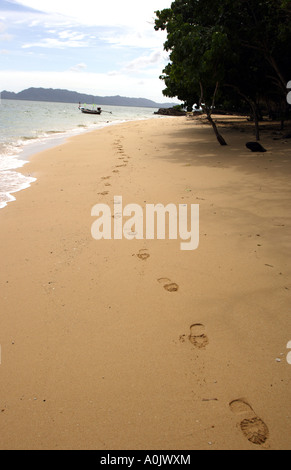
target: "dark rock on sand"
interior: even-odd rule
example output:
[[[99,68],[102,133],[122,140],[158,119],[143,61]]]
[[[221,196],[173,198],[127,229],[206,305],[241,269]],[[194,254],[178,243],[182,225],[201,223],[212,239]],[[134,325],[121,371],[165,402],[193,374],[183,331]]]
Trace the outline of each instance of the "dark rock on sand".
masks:
[[[262,145],[257,142],[248,142],[246,145],[247,148],[253,152],[259,152],[264,153],[262,152],[267,152],[267,151]]]
[[[159,111],[155,112],[154,114],[158,115],[171,116],[185,116],[188,114],[184,111],[179,109],[171,108],[160,108]]]

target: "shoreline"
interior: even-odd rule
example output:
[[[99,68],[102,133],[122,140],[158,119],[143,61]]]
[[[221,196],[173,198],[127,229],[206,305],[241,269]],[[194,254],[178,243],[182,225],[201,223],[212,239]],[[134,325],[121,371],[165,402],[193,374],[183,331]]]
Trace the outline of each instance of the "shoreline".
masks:
[[[290,144],[274,141],[266,134],[262,143],[269,149],[266,154],[252,154],[244,146],[252,137],[252,131],[222,130],[230,146],[222,148],[218,144],[211,128],[183,118],[172,118],[129,122],[73,137],[62,145],[33,156],[25,168],[38,179],[28,190],[19,192],[15,203],[0,211],[1,300],[0,305],[2,313],[0,339],[2,358],[0,369],[1,449],[195,450],[214,449],[226,450],[285,449],[291,446],[290,366],[286,360],[288,343],[291,339],[290,301],[291,285],[290,250],[291,246],[290,185]],[[91,208],[98,203],[112,205],[114,196],[123,195],[124,204],[200,204],[200,246],[191,252],[180,251],[179,240],[93,240]],[[259,441],[245,425],[252,421],[259,425]],[[168,284],[175,284],[179,289],[167,291]]]
[[[72,138],[101,130],[108,127],[123,124],[127,122],[131,122],[155,119],[158,117],[153,116],[147,118],[133,119],[109,122],[94,125],[94,128],[85,128],[79,129],[75,128],[65,131],[56,132],[55,135],[42,136],[35,139],[34,138],[28,139],[28,143],[23,141],[21,145],[21,149],[19,153],[10,155],[12,161],[19,161],[19,166],[13,166],[5,171],[17,173],[24,177],[31,178],[30,174],[27,175],[22,169],[28,164],[33,157],[39,155],[48,150],[53,149],[66,143]],[[29,188],[36,181],[28,181],[25,183],[19,183],[20,187],[19,189],[14,189],[4,193],[8,199],[0,209],[4,209],[7,205],[16,200],[15,194],[19,193],[19,192]]]

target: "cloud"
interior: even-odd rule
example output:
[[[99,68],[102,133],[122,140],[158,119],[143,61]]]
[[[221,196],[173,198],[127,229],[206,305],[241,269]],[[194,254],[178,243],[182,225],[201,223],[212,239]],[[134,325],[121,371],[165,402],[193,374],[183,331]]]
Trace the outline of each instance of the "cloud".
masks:
[[[87,47],[89,43],[82,41],[80,41],[78,36],[75,38],[71,38],[66,40],[62,40],[55,38],[45,38],[38,42],[32,43],[23,44],[21,49],[37,48],[35,47],[54,49],[78,48]]]
[[[6,32],[7,30],[7,25],[2,22],[0,22],[0,41],[4,41],[7,42],[12,40],[14,36]]]
[[[74,0],[9,0],[14,8],[2,10],[0,20],[0,39],[8,41],[14,36],[9,46],[10,52],[17,58],[14,62],[5,56],[6,43],[0,43],[2,70],[0,77],[1,87],[16,92],[28,87],[63,88],[96,95],[112,95],[141,96],[158,101],[165,101],[162,92],[164,85],[159,79],[165,60],[163,45],[167,32],[155,32],[153,25],[156,10],[170,7],[172,0],[98,0],[84,0],[80,3]],[[8,31],[5,25],[9,25]]]
[[[12,40],[13,39],[13,35],[7,33],[5,34],[1,34],[0,37],[0,41],[3,41],[8,42]]]
[[[90,45],[85,40],[85,32],[88,36],[88,40],[102,42],[114,48],[135,48],[152,49],[157,47],[161,48],[166,38],[166,33],[161,31],[154,31],[153,24],[156,10],[170,6],[172,0],[122,0],[108,0],[104,2],[93,0],[82,0],[82,4],[76,1],[59,0],[10,0],[10,4],[26,6],[30,9],[18,11],[15,7],[12,11],[4,11],[6,24],[27,28],[23,35],[24,48],[40,47],[47,48],[84,47]],[[26,40],[30,31],[39,32],[42,28],[42,33],[39,39]],[[81,30],[78,35],[72,31]],[[48,37],[54,33],[54,38]],[[68,40],[67,44],[60,42]],[[6,40],[11,39],[6,36]]]
[[[77,20],[61,15],[52,13],[48,14],[33,10],[25,10],[21,11],[15,10],[9,10],[1,11],[1,0],[0,1],[0,11],[4,15],[0,17],[0,22],[2,21],[11,26],[23,26],[32,30],[34,28],[40,27],[46,29],[53,29],[56,27],[65,27],[69,28],[71,27],[75,27],[79,24]]]
[[[98,1],[94,0],[82,0],[81,5],[79,2],[70,0],[16,0],[12,0],[12,3],[23,5],[48,14],[57,14],[74,19],[81,24],[101,26],[131,26],[136,25],[137,29],[142,24],[153,21],[154,13],[156,10],[170,7],[172,0],[115,0]]]
[[[41,21],[39,20],[34,20],[29,23],[31,24],[28,24],[28,27],[31,28],[35,27],[41,24]]]
[[[70,68],[70,71],[76,72],[80,72],[85,70],[87,67],[88,66],[84,63],[80,63]]]
[[[107,32],[100,35],[100,39],[105,42],[112,46],[119,47],[130,47],[137,48],[152,49],[156,47],[161,47],[161,43],[165,42],[166,37],[166,33],[161,31],[157,32],[153,30],[152,26],[145,25],[143,30],[136,30],[129,27],[125,29],[119,28],[115,30],[108,30]]]
[[[127,75],[134,77],[136,77],[141,81],[141,76],[146,78],[147,77],[154,77],[158,78],[168,58],[163,52],[158,49],[154,49],[150,54],[146,55],[144,54],[126,63],[119,70],[113,70],[108,72],[108,76]]]
[[[45,48],[56,49],[75,48],[88,47],[89,43],[83,40],[88,36],[85,33],[75,32],[71,30],[63,30],[59,32],[55,30],[51,30],[47,32],[57,37],[49,38],[44,38],[37,42],[23,44],[21,48],[25,49],[38,47]]]
[[[62,39],[77,40],[81,40],[85,38],[86,36],[85,34],[76,32],[69,30],[65,31],[62,31],[58,33],[59,38]]]
[[[161,61],[162,57],[162,53],[159,51],[154,51],[148,56],[142,56],[137,58],[130,62],[125,66],[123,70],[125,71],[132,72],[137,72],[145,68],[155,65]]]

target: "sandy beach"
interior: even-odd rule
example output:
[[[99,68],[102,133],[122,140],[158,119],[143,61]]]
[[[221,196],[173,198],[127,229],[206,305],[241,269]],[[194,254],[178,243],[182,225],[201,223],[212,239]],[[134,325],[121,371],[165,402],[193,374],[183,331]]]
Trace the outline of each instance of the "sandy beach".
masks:
[[[251,126],[242,132],[234,126],[221,129],[229,146],[220,148],[210,127],[197,120],[182,117],[139,121],[113,126],[70,139],[67,143],[34,156],[21,171],[38,179],[29,189],[16,194],[16,201],[0,211],[1,310],[0,333],[1,355],[0,378],[0,449],[194,450],[199,449],[278,450],[291,448],[291,366],[287,361],[287,344],[291,339],[290,301],[291,297],[291,178],[291,140],[275,140],[271,132],[262,133],[262,143],[269,151],[263,154],[251,153],[244,145],[254,138]],[[124,204],[200,204],[200,245],[196,251],[180,251],[180,240],[94,240],[91,234],[93,205],[103,203],[113,207],[113,196],[122,196]],[[167,290],[167,285],[175,285],[177,289]]]

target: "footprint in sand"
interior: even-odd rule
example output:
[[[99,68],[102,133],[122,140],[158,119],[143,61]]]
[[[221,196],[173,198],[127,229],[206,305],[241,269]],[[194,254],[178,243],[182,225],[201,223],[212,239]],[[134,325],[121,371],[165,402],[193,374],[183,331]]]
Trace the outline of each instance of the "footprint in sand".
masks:
[[[249,403],[243,399],[238,399],[240,400],[235,400],[230,403],[230,408],[233,413],[243,418],[239,425],[242,432],[247,439],[253,444],[261,446],[266,443],[269,437],[269,430],[266,424],[257,416]]]
[[[118,148],[118,149],[122,148],[122,144],[120,140],[116,140],[114,143],[114,147]]]
[[[209,344],[209,340],[206,334],[205,333],[205,326],[202,324],[199,323],[191,325],[190,330],[189,341],[198,349],[205,349],[208,344]]]
[[[150,257],[150,254],[149,254],[147,249],[143,249],[141,250],[140,250],[138,254],[137,255],[137,256],[140,260],[145,261]]]
[[[124,152],[124,148],[121,142],[116,142],[114,145],[114,146],[117,150],[120,154],[121,153]]]
[[[161,278],[157,280],[159,281],[158,282],[163,285],[164,289],[169,292],[176,292],[180,289],[179,288],[178,284],[172,282],[170,279],[166,278]]]
[[[105,196],[109,194],[109,192],[107,191],[103,191],[105,192],[98,193],[98,195]]]
[[[108,180],[112,177],[110,176],[106,176],[108,177],[103,177],[100,179],[104,180]]]

